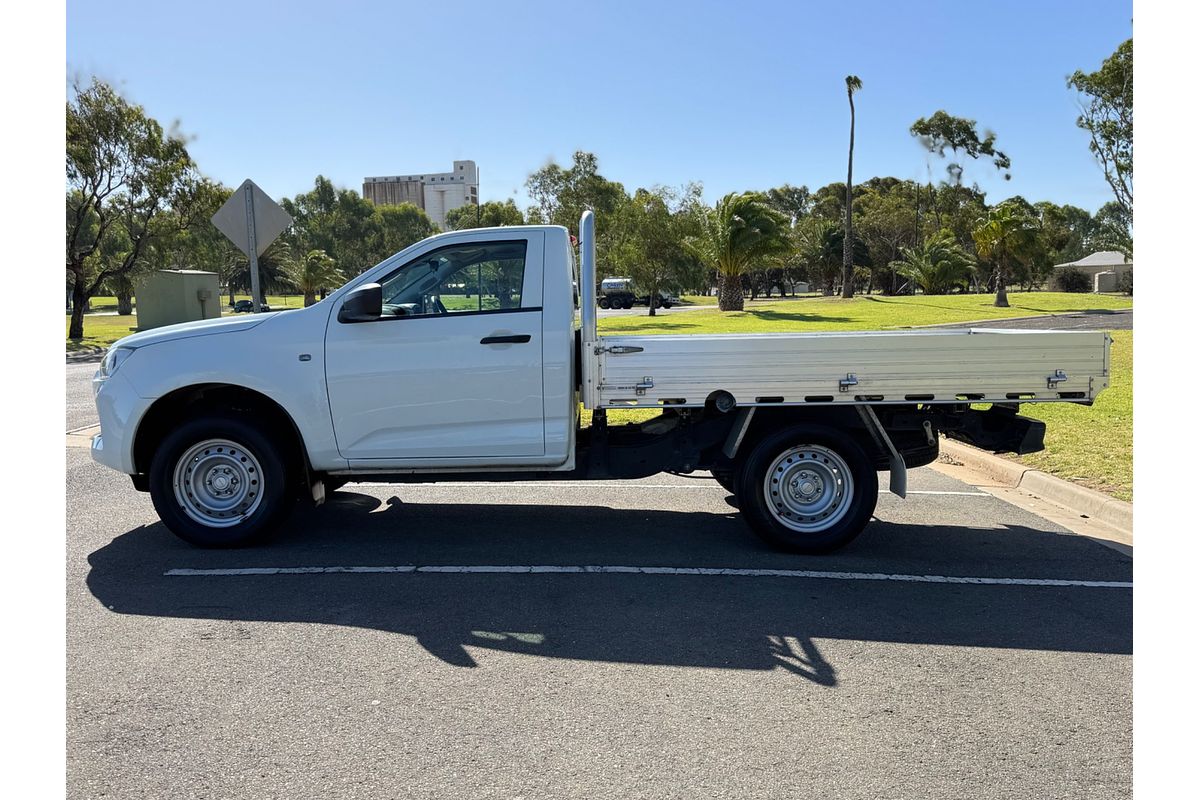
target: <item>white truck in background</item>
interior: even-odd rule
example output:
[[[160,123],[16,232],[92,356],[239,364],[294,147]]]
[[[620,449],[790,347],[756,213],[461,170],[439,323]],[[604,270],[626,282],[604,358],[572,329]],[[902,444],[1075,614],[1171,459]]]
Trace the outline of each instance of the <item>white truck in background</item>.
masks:
[[[303,497],[318,502],[347,480],[401,482],[613,479],[707,470],[731,493],[752,530],[779,548],[808,553],[828,552],[850,542],[868,523],[878,499],[878,470],[889,470],[892,491],[904,496],[907,470],[935,460],[939,433],[997,451],[1032,452],[1042,448],[1043,425],[1015,413],[1022,402],[1091,403],[1108,384],[1110,339],[1105,332],[1044,332],[976,329],[829,333],[601,336],[596,329],[595,223],[589,211],[581,221],[579,275],[568,231],[555,225],[453,231],[426,239],[381,262],[310,308],[182,324],[131,335],[111,347],[93,381],[102,429],[91,445],[95,460],[130,475],[136,488],[149,491],[160,518],[180,537],[199,546],[238,546],[263,540]],[[611,408],[655,409],[658,414],[641,424],[608,425]],[[581,405],[592,417],[581,425]]]

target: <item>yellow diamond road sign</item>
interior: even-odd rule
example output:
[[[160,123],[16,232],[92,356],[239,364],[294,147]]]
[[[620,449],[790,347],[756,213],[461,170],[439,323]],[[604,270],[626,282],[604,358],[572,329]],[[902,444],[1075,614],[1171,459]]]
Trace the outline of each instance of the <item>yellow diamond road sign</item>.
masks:
[[[247,256],[251,255],[251,241],[255,244],[255,256],[261,255],[267,248],[292,222],[290,215],[248,178],[212,218],[212,223],[238,247]]]

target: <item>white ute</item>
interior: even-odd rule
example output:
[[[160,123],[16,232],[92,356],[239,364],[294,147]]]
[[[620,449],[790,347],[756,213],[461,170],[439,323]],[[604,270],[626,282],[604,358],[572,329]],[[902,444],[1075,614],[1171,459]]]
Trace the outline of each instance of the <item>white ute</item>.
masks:
[[[1034,332],[979,329],[750,335],[598,336],[596,325],[594,222],[590,211],[581,220],[580,275],[567,229],[556,226],[521,226],[445,233],[420,242],[368,270],[313,307],[164,327],[123,338],[110,349],[93,381],[102,430],[91,443],[95,460],[132,476],[135,488],[149,491],[162,521],[181,538],[201,546],[239,546],[260,540],[277,527],[300,497],[318,502],[348,480],[406,482],[638,478],[662,472],[709,471],[731,494],[753,531],[778,547],[806,553],[826,552],[848,543],[867,525],[878,499],[878,470],[890,470],[892,491],[904,496],[906,470],[935,460],[939,433],[997,451],[1032,452],[1042,448],[1043,424],[1015,414],[1022,402],[1091,402],[1108,385],[1110,336],[1103,332]],[[655,408],[660,414],[641,424],[607,425],[607,408]],[[580,405],[591,412],[591,426],[581,426]]]

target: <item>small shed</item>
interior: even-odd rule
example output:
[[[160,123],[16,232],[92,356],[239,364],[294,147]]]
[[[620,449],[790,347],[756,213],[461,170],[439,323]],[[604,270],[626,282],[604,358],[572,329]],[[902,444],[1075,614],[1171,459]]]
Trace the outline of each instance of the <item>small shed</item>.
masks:
[[[1076,269],[1088,276],[1089,282],[1098,287],[1116,286],[1121,275],[1131,270],[1133,266],[1133,261],[1127,259],[1123,253],[1116,251],[1099,251],[1076,261],[1055,265],[1054,270],[1071,268]],[[1097,276],[1103,273],[1114,273],[1102,279],[1097,283]],[[1095,291],[1104,291],[1106,288],[1096,288]]]
[[[178,323],[220,317],[221,313],[218,275],[213,272],[194,270],[163,270],[146,275],[136,286],[138,328],[142,330]]]

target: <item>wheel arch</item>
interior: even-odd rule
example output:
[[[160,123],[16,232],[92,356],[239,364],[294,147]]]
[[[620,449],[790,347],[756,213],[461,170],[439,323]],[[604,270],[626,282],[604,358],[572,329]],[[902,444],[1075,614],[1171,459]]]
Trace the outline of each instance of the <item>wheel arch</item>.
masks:
[[[157,399],[144,414],[137,427],[133,444],[133,466],[142,475],[149,470],[156,448],[170,430],[182,420],[207,412],[232,411],[247,413],[277,436],[285,451],[285,462],[294,466],[293,479],[307,479],[312,470],[302,434],[291,414],[277,402],[262,392],[240,385],[224,383],[201,383],[175,389]]]

